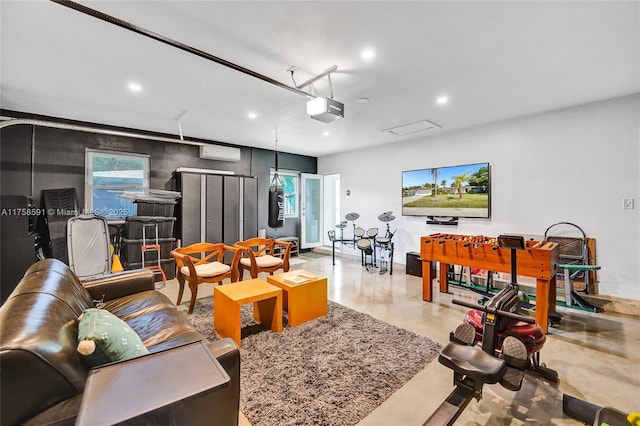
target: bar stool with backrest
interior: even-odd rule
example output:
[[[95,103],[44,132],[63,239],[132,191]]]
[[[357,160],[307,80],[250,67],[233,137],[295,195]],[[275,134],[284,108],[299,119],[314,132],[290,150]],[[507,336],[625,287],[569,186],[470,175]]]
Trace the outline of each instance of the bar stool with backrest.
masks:
[[[170,255],[176,259],[177,272],[176,277],[180,285],[177,301],[177,306],[181,303],[186,280],[191,291],[191,297],[188,314],[193,312],[198,290],[198,285],[202,283],[216,283],[221,284],[224,279],[228,278],[233,282],[238,282],[238,266],[241,252],[239,248],[220,243],[210,243],[202,242],[174,249]]]
[[[244,270],[248,270],[254,279],[258,277],[258,273],[263,272],[273,275],[276,270],[283,269],[284,272],[288,272],[290,267],[289,259],[292,243],[271,238],[253,238],[243,241],[235,242],[235,246],[241,249],[241,257],[239,261],[239,280],[243,279]],[[275,256],[276,246],[284,247],[285,251],[282,257]]]

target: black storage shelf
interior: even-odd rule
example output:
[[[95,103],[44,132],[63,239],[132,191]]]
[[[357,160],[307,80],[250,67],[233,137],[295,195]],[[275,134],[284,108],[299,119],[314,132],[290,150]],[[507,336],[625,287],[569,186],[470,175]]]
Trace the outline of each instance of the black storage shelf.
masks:
[[[143,239],[143,227],[145,230],[145,236],[148,244],[155,242],[155,229],[153,225],[157,225],[158,231],[158,239],[172,238],[174,225],[176,218],[174,217],[137,216],[130,216],[126,218],[125,225],[125,234],[128,239]]]
[[[136,216],[149,216],[170,217],[174,217],[174,209],[177,202],[175,200],[167,199],[136,199],[132,201],[136,207]]]
[[[177,203],[176,195],[180,197],[180,193],[171,193],[171,197],[163,196],[169,191],[161,191],[160,197],[149,194],[133,198],[132,201],[135,207],[136,215],[127,217],[125,221],[124,232],[120,254],[122,259],[123,266],[126,270],[145,268],[156,268],[160,266],[167,280],[175,279],[176,274],[176,264],[175,259],[171,257],[171,252],[176,246],[176,240],[174,236],[174,228],[176,220],[174,216],[174,210]],[[162,281],[162,274],[158,271],[154,271],[156,282]],[[143,254],[143,246],[152,246],[156,244],[159,246],[159,251],[149,247]]]

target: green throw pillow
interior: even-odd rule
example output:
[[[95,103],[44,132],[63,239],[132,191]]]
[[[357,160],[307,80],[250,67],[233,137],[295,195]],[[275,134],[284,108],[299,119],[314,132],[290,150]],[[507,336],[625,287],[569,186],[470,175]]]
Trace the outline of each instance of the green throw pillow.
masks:
[[[125,322],[108,311],[103,309],[91,308],[84,311],[80,318],[78,329],[78,351],[83,358],[83,361],[92,367],[110,362],[122,361],[144,355],[149,353],[136,332]]]

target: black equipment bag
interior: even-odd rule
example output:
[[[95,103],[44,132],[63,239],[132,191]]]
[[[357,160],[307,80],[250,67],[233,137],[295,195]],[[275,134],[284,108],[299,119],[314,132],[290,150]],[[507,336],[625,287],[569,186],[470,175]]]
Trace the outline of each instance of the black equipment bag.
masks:
[[[284,226],[284,191],[282,186],[274,185],[272,184],[269,189],[269,212],[268,223],[269,227],[274,228],[280,228]],[[277,178],[277,174],[274,180]]]

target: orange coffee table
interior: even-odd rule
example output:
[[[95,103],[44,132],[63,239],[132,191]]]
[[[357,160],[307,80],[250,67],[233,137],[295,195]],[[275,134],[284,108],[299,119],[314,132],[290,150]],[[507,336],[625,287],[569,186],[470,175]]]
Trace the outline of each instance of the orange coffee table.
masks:
[[[240,313],[241,305],[250,303],[254,303],[254,317],[256,321],[276,332],[282,332],[282,290],[260,279],[253,279],[214,287],[214,328],[221,337],[232,337],[240,348],[241,344],[241,324]]]
[[[283,309],[288,311],[288,322],[290,326],[296,326],[313,319],[326,315],[328,308],[327,283],[327,278],[317,277],[314,273],[303,270],[297,270],[284,273],[267,276],[267,281],[271,284],[278,287],[284,291],[283,304]],[[293,283],[288,281],[301,274],[315,277],[301,283]]]

